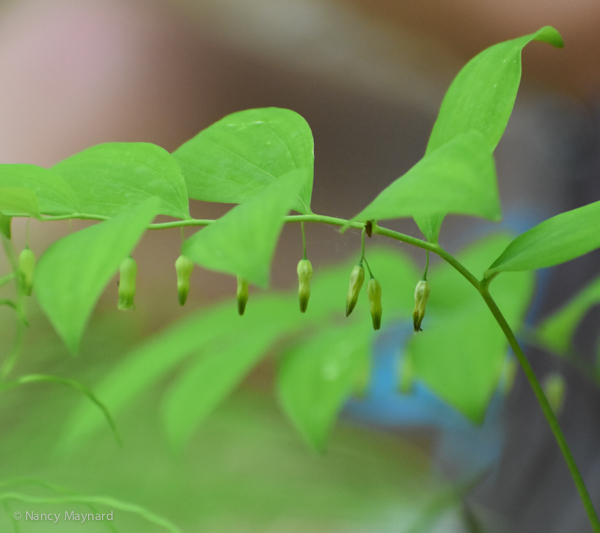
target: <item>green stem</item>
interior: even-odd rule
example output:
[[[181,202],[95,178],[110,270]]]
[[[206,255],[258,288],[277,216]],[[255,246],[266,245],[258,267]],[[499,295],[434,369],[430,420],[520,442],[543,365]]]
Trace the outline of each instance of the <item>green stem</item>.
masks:
[[[488,290],[488,283],[483,282],[481,286],[480,293],[504,333],[526,376],[563,455],[576,486],[594,532],[600,533],[600,523],[583,479],[579,471],[556,417],[530,364],[521,348],[513,332]]]
[[[302,239],[303,243],[303,259],[306,260],[307,258],[307,252],[306,239],[304,222],[301,222]]]
[[[365,257],[365,240],[366,228],[363,227],[362,233],[361,236],[361,258],[359,262],[361,265]]]
[[[426,250],[426,264],[422,279],[425,281],[427,281],[427,276],[429,264],[429,250]]]

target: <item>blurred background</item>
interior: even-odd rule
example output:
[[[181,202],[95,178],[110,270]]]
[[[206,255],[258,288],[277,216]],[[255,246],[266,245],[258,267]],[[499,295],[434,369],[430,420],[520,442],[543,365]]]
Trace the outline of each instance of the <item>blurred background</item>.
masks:
[[[227,113],[254,107],[275,106],[293,109],[305,117],[314,132],[316,160],[313,211],[349,218],[421,158],[446,88],[468,59],[490,45],[553,24],[567,43],[563,51],[535,42],[524,50],[522,87],[506,134],[496,152],[505,224],[519,232],[552,215],[600,199],[598,117],[600,86],[600,4],[594,0],[546,1],[439,0],[435,3],[392,0],[6,0],[0,4],[0,163],[28,163],[49,166],[89,146],[107,141],[148,141],[172,150]],[[441,429],[436,421],[419,424],[419,431],[405,430],[406,422],[345,426],[335,432],[333,450],[324,457],[313,456],[274,410],[270,382],[272,370],[268,362],[251,375],[240,392],[213,416],[184,461],[172,458],[162,443],[151,397],[127,425],[133,442],[120,452],[107,435],[69,463],[54,463],[49,450],[75,398],[50,387],[5,393],[0,418],[7,432],[2,436],[0,470],[7,476],[39,476],[89,493],[112,493],[162,512],[190,531],[396,531],[415,520],[415,509],[436,509],[424,531],[480,531],[461,502],[462,495],[489,531],[540,532],[588,531],[587,520],[562,458],[522,375],[500,409],[501,429],[488,434],[493,475],[474,489],[453,484],[452,468],[431,467]],[[92,384],[138,340],[183,316],[173,294],[173,266],[181,241],[177,230],[147,235],[135,254],[140,267],[136,314],[115,317],[115,289],[102,298],[80,359],[72,362],[41,317],[18,371],[65,373]],[[600,506],[599,393],[569,367],[533,349],[528,353],[540,374],[553,370],[564,371],[569,389],[561,422],[593,497]],[[599,271],[600,255],[594,253],[549,271],[536,299],[538,316],[555,309]],[[358,250],[359,235],[324,227],[308,227],[309,250],[315,268],[347,258]],[[298,227],[285,228],[274,264],[273,287],[292,288],[301,244]],[[188,306],[195,310],[234,292],[232,278],[196,270]],[[490,227],[474,220],[450,216],[441,232],[441,244],[452,252]],[[30,223],[30,244],[38,256],[54,239],[69,232],[69,223]],[[593,309],[577,336],[582,352],[592,352],[599,314]],[[204,218],[218,217],[228,206],[194,203],[193,215]],[[412,221],[393,221],[389,226],[420,237]],[[14,221],[15,243],[24,243],[25,223]],[[10,314],[2,309],[1,323],[11,324]]]

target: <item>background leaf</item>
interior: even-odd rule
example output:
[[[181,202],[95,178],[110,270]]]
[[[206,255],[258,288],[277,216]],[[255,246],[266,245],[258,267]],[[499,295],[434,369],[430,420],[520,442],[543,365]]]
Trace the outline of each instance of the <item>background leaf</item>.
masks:
[[[590,283],[566,304],[550,316],[545,319],[538,327],[535,334],[536,339],[549,349],[560,355],[567,356],[572,346],[572,339],[578,325],[591,306],[600,303],[600,276]]]
[[[508,344],[502,331],[479,295],[466,279],[445,263],[431,269],[428,277],[431,289],[422,333],[414,335],[408,347],[408,355],[412,358],[417,378],[422,379],[431,390],[474,422],[482,423],[487,406],[498,383],[506,357]],[[491,292],[513,330],[519,331],[533,288],[533,273],[524,272],[498,279]],[[506,235],[500,235],[474,244],[456,257],[472,272],[481,269],[511,238]]]
[[[22,187],[0,187],[0,211],[4,214],[25,214],[39,218],[40,216],[38,200],[34,192],[30,189]]]
[[[463,67],[450,86],[444,98],[426,150],[426,155],[431,153],[460,136],[474,130],[479,131],[484,137],[493,151],[504,133],[514,105],[521,77],[521,53],[523,48],[533,40],[544,41],[561,48],[563,44],[561,36],[554,28],[546,26],[535,33],[497,44],[483,51]],[[432,215],[417,215],[415,219],[419,227],[430,242],[436,242],[444,216],[442,213]]]
[[[496,272],[530,270],[553,266],[568,261],[600,247],[600,233],[597,229],[600,225],[600,201],[558,215],[541,223],[514,239],[494,262],[485,273],[486,277]]]
[[[181,451],[188,442],[196,429],[223,399],[228,396],[256,363],[266,355],[268,349],[278,337],[289,332],[291,326],[299,322],[298,311],[289,299],[282,305],[264,311],[258,322],[252,319],[252,330],[247,322],[242,328],[235,328],[226,335],[205,346],[196,355],[195,360],[180,376],[173,384],[164,399],[162,413],[166,431],[171,444],[176,450]]]
[[[410,216],[419,217],[452,213],[478,216],[498,222],[501,218],[501,211],[493,156],[483,135],[475,130],[454,139],[435,152],[429,153],[403,176],[395,181],[385,189],[362,211],[352,219],[361,221],[390,219]],[[421,228],[430,242],[437,242],[437,233]]]
[[[309,170],[309,177],[292,209],[305,214],[311,213],[310,208],[314,160],[314,150],[312,133],[306,121],[299,115],[291,110],[278,108],[263,108],[247,110],[231,114],[212,125],[178,148],[173,154],[181,166],[187,185],[190,198],[215,202],[240,203],[254,196],[280,177],[295,169]]]
[[[359,326],[328,327],[307,342],[301,344],[283,356],[279,369],[277,383],[278,394],[284,410],[306,440],[317,450],[324,451],[329,433],[345,401],[352,391],[364,368],[365,360],[369,358],[369,342],[371,338],[370,324],[364,323]]]
[[[289,297],[273,294],[251,297],[243,317],[238,316],[235,301],[230,300],[182,320],[155,336],[123,358],[122,362],[94,389],[114,416],[118,415],[133,399],[141,396],[144,392],[177,367],[187,358],[193,356],[199,357],[217,355],[220,347],[227,348],[236,343],[241,343],[264,330],[270,332],[275,328],[280,336],[294,331],[301,316]],[[67,453],[75,448],[102,425],[103,421],[93,409],[86,403],[80,405],[73,415],[58,449]],[[197,411],[190,405],[189,419],[196,415],[199,424],[202,413],[200,404]],[[183,433],[172,437],[172,441],[183,442]],[[214,396],[203,397],[214,407]],[[203,390],[197,390],[198,400],[202,400]],[[238,354],[243,358],[241,349]]]
[[[114,216],[125,209],[139,204],[153,196],[161,199],[159,213],[182,219],[190,218],[187,191],[179,166],[172,156],[161,147],[148,143],[106,143],[91,147],[60,162],[51,169],[66,180],[75,192],[81,212],[89,215]]]
[[[83,331],[97,300],[108,282],[117,270],[121,261],[131,252],[158,211],[160,201],[156,198],[152,198],[142,204],[125,212],[110,220],[87,228],[63,238],[49,247],[40,259],[36,271],[35,292],[41,306],[56,330],[72,353],[77,353]]]
[[[197,263],[209,269],[241,276],[250,282],[264,288],[268,287],[270,267],[277,241],[283,225],[283,218],[292,207],[309,176],[307,169],[293,171],[278,180],[249,200],[234,208],[221,218],[186,240],[182,248],[182,253]]]
[[[50,170],[33,165],[23,164],[1,164],[0,169],[0,187],[24,187],[32,190],[38,199],[40,212],[49,215],[59,215],[75,213],[79,211],[76,195],[68,183],[58,174]]]

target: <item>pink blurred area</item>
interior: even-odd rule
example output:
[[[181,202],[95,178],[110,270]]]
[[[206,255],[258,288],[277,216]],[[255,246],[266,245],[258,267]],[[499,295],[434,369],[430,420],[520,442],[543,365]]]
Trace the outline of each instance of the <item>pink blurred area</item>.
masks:
[[[0,16],[0,162],[5,163],[30,163],[48,166],[88,146],[107,141],[150,141],[172,149],[196,132],[197,125],[206,122],[212,76],[205,57],[205,50],[194,27],[180,14],[166,5],[154,2],[132,2],[124,0],[61,0],[50,2],[32,0],[20,2],[5,7]]]

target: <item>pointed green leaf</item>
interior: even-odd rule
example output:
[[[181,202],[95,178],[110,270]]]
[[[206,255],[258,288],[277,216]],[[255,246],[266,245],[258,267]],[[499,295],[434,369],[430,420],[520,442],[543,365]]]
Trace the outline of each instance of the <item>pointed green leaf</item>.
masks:
[[[59,215],[75,213],[79,210],[76,196],[70,185],[58,174],[50,170],[33,165],[23,164],[2,164],[0,168],[0,187],[25,187],[32,190],[38,198],[40,212],[47,215]]]
[[[246,324],[242,329],[232,328],[226,337],[222,337],[202,348],[195,362],[174,382],[163,403],[163,418],[168,438],[175,450],[181,451],[188,442],[196,429],[223,399],[234,389],[257,362],[266,355],[268,349],[276,339],[290,330],[290,326],[298,322],[298,310],[287,300],[285,307],[281,307],[269,309],[259,322],[253,319],[253,327],[251,331]],[[236,322],[241,319],[233,318]]]
[[[572,339],[578,324],[579,324],[590,307],[600,302],[600,276],[591,282],[585,287],[565,305],[542,322],[537,329],[535,336],[542,344],[559,355],[567,355],[572,346]]]
[[[526,45],[534,40],[547,42],[557,47],[563,47],[562,37],[554,28],[547,26],[532,34],[497,44],[485,50],[472,59],[459,73],[452,83],[444,98],[426,150],[426,154],[432,153],[458,137],[473,130],[480,131],[493,151],[504,133],[514,105],[521,77],[521,52]],[[421,230],[430,242],[437,242],[437,238],[444,215],[438,213],[431,215],[417,215],[415,219]]]
[[[172,154],[180,164],[187,184],[190,198],[213,202],[240,203],[255,195],[280,177],[295,169],[307,169],[311,175],[299,195],[299,199],[291,208],[303,214],[310,213],[314,159],[313,137],[309,126],[301,116],[290,110],[278,108],[264,108],[243,111],[231,114],[212,125],[184,144]]]
[[[403,176],[395,181],[378,195],[373,202],[351,220],[382,220],[412,216],[417,218],[442,215],[449,213],[478,216],[495,221],[501,220],[501,213],[494,160],[490,149],[482,133],[473,131],[458,137],[438,150],[427,155]],[[431,229],[425,227],[421,228],[429,241],[436,242],[439,227]]]
[[[414,335],[409,344],[408,350],[414,364],[417,379],[421,379],[439,396],[474,422],[482,423],[487,406],[498,383],[506,357],[508,343],[501,329],[479,295],[465,279],[446,263],[430,270],[428,277],[431,288],[422,333]],[[515,331],[519,331],[533,288],[533,274],[527,272],[514,274],[498,279],[491,292],[510,325]],[[505,235],[486,239],[470,247],[464,252],[458,255],[458,259],[472,272],[481,269],[511,238]]]
[[[452,83],[444,98],[427,147],[427,153],[432,152],[458,136],[473,130],[481,131],[492,149],[496,147],[505,130],[514,105],[521,77],[521,51],[530,41],[543,41],[562,48],[563,44],[561,36],[554,28],[547,26],[531,34],[491,46],[472,59],[459,73]]]
[[[197,263],[209,269],[241,276],[249,282],[264,288],[268,286],[270,266],[277,242],[283,223],[283,217],[289,212],[309,177],[309,170],[295,170],[274,182],[268,187],[244,203],[237,206],[211,225],[199,231],[184,243],[181,253]]]
[[[159,206],[158,199],[152,198],[142,204],[123,213],[108,221],[92,226],[63,238],[49,247],[40,259],[36,270],[35,291],[40,304],[56,330],[72,353],[76,353],[86,324],[101,293],[118,268],[120,263],[133,249],[149,224],[157,213]]]
[[[371,335],[368,323],[360,327],[354,326],[330,327],[320,332],[311,339],[292,350],[283,357],[278,374],[278,394],[284,410],[307,442],[319,451],[324,451],[330,431],[344,403],[353,390],[365,366],[365,359],[369,357],[369,343]]]
[[[600,247],[600,233],[598,229],[600,222],[600,200],[580,208],[565,212],[549,219],[541,223],[514,239],[488,269],[484,276],[488,277],[496,272],[530,270],[553,266],[573,259]]]
[[[159,214],[185,219],[190,217],[186,186],[178,164],[172,156],[161,147],[148,143],[105,143],[84,150],[58,163],[52,170],[64,178],[76,193],[81,213],[111,217],[154,196],[161,199]]]
[[[39,206],[37,198],[34,192],[30,189],[22,187],[0,187],[0,212],[6,215],[14,215],[23,214],[32,216],[38,218],[40,217]]]

